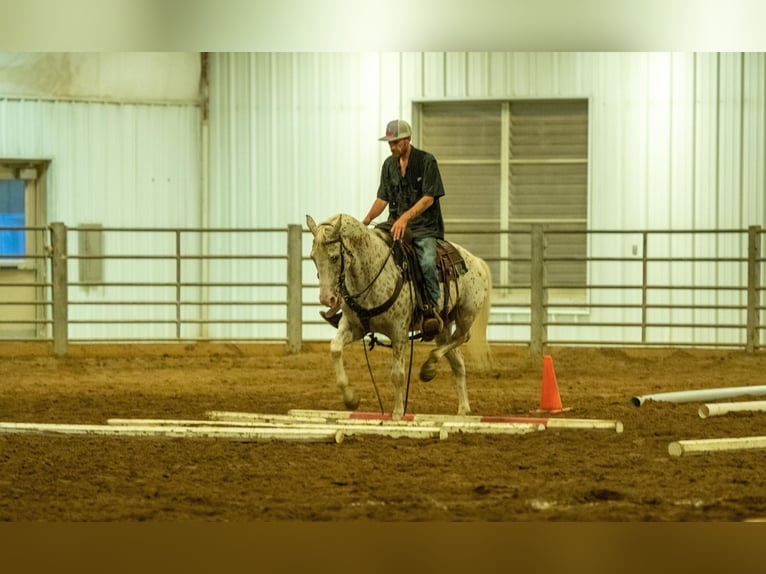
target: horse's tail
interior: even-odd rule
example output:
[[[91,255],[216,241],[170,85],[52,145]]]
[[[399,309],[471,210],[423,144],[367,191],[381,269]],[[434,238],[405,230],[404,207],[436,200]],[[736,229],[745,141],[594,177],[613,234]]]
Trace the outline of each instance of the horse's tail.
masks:
[[[477,257],[478,262],[482,268],[486,281],[485,297],[477,313],[470,330],[470,338],[462,347],[465,359],[472,370],[485,371],[493,369],[494,363],[490,346],[487,339],[487,328],[490,316],[492,283],[491,270],[484,259]]]

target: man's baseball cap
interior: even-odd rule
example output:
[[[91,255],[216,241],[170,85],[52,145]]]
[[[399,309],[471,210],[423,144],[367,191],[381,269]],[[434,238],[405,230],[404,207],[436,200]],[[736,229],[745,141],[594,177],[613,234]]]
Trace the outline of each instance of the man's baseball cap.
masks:
[[[385,136],[379,138],[379,141],[393,141],[412,136],[411,126],[406,121],[402,120],[392,120],[387,124]]]

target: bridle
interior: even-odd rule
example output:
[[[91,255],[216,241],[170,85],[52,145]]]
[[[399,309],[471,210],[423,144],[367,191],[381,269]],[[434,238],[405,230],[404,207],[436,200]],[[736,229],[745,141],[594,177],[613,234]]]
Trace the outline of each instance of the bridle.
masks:
[[[351,253],[340,236],[332,240],[323,241],[323,245],[327,245],[339,243],[340,249],[340,269],[337,286],[343,299],[350,308],[355,312],[361,323],[365,334],[370,333],[370,319],[385,312],[391,307],[398,297],[400,293],[404,282],[403,278],[403,274],[399,273],[394,290],[390,297],[381,304],[371,309],[366,309],[359,304],[358,299],[371,288],[380,276],[392,255],[393,251],[393,246],[389,250],[386,258],[383,262],[379,270],[367,286],[359,292],[353,295],[348,291],[345,278],[345,252]]]

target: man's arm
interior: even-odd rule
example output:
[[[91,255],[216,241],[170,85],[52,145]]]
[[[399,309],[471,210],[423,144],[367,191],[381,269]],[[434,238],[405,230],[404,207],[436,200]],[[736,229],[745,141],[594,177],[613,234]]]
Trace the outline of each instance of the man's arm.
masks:
[[[403,237],[409,220],[427,210],[434,202],[434,197],[430,196],[424,196],[408,210],[403,213],[394,223],[391,228],[391,232],[392,238],[396,241]]]
[[[388,202],[377,197],[364,219],[362,220],[365,226],[369,225],[372,220],[376,217],[381,214],[388,204]]]

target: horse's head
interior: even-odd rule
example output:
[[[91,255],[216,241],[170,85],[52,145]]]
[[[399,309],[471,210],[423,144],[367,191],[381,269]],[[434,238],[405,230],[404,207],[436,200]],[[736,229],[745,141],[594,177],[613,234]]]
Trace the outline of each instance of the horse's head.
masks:
[[[323,316],[328,319],[340,309],[341,301],[352,293],[365,292],[378,276],[369,276],[383,269],[390,252],[384,241],[360,221],[347,214],[338,214],[318,225],[307,215],[306,222],[314,237],[311,253],[311,257],[318,271],[320,303],[330,308]]]
[[[338,289],[338,279],[340,274],[341,256],[341,235],[342,215],[337,215],[317,225],[311,215],[306,215],[307,224],[314,237],[310,256],[317,269],[317,276],[319,280],[319,299],[321,304],[330,308],[326,316],[332,316],[340,309],[341,299]]]

